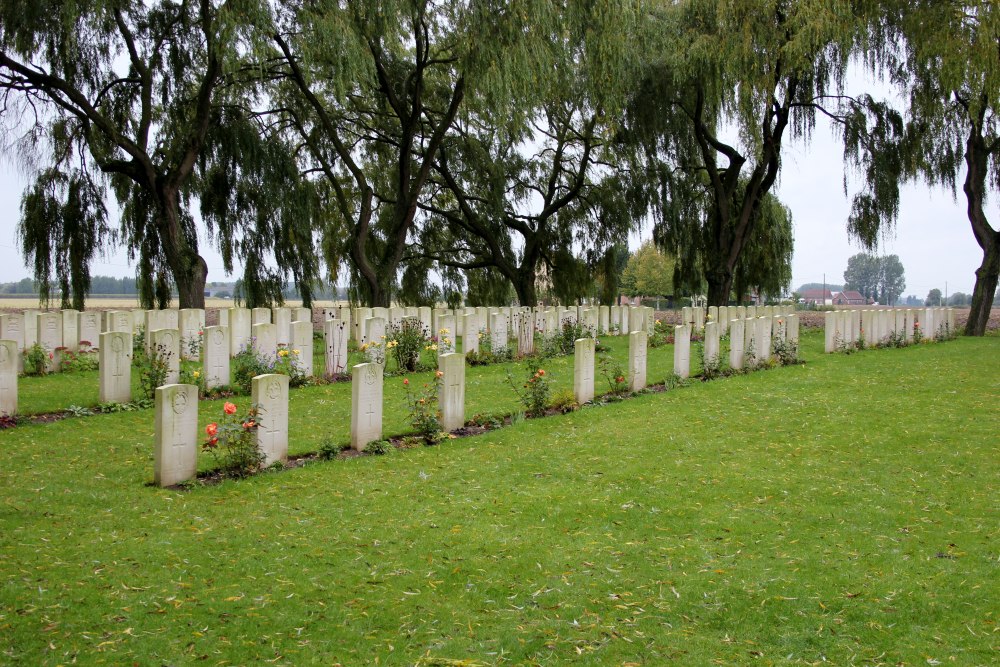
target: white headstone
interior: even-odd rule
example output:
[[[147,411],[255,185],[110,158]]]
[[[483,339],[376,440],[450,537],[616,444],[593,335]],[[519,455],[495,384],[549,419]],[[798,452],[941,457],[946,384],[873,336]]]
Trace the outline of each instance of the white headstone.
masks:
[[[799,338],[799,318],[794,314],[789,314],[784,316],[785,324],[785,340],[792,344],[797,345]]]
[[[194,385],[168,384],[155,389],[154,446],[154,482],[161,487],[174,485],[195,477],[197,473],[197,456],[198,452],[197,435],[198,388]]]
[[[283,345],[287,346],[290,342],[290,328],[292,320],[291,312],[290,308],[284,307],[277,307],[272,309],[272,318],[271,322],[275,324],[276,340],[278,346]]]
[[[266,374],[252,378],[252,402],[257,408],[257,436],[258,446],[264,457],[263,465],[267,466],[277,461],[287,461],[288,449],[288,432],[289,376],[282,374]]]
[[[229,325],[230,347],[230,356],[235,356],[241,351],[249,348],[251,339],[251,329],[252,315],[250,310],[245,308],[231,308],[228,315]]]
[[[13,415],[17,413],[18,401],[18,391],[17,387],[18,375],[18,364],[19,354],[17,340],[0,340],[0,415]]]
[[[181,357],[185,360],[199,360],[199,349],[205,325],[205,310],[195,308],[189,308],[179,310],[179,327],[181,338]]]
[[[267,324],[271,323],[271,308],[253,308],[251,312],[251,325],[262,324]]]
[[[713,320],[709,320],[705,322],[704,339],[704,363],[709,364],[713,363],[717,366],[721,366],[720,349],[720,340],[718,323]]]
[[[25,339],[25,316],[21,313],[9,313],[7,314],[0,314],[0,339],[9,340],[14,341],[17,347],[17,372],[23,371],[23,358],[22,354],[25,347],[24,343]]]
[[[313,320],[312,308],[302,307],[296,307],[291,309],[292,315],[292,322],[300,321],[303,322],[308,322],[311,327]]]
[[[730,341],[729,364],[733,370],[742,370],[744,362],[744,327],[745,321],[741,319],[734,319],[729,322]]]
[[[577,403],[582,404],[589,402],[594,398],[595,390],[595,338],[587,337],[575,340],[574,369],[574,392]]]
[[[517,323],[516,329],[517,333],[517,351],[519,356],[531,355],[534,351],[534,316],[530,313],[522,312],[514,316],[514,319]]]
[[[351,433],[351,446],[358,451],[363,451],[368,443],[382,438],[383,386],[383,368],[381,364],[366,363],[353,366],[352,374]]]
[[[756,319],[757,325],[755,353],[756,361],[761,362],[766,362],[770,360],[771,356],[771,320],[774,318],[763,316]]]
[[[380,317],[370,317],[365,320],[365,331],[362,343],[373,343],[384,344],[384,340],[386,329],[386,320]]]
[[[478,314],[477,313],[463,315],[463,329],[462,348],[464,354],[469,354],[473,352],[478,352],[480,331]]]
[[[62,347],[62,338],[61,313],[40,313],[37,317],[36,340],[51,356],[47,366],[48,371],[57,370],[54,354],[57,348]]]
[[[135,330],[132,311],[123,310],[125,311],[109,311],[105,313],[104,320],[104,331],[109,332],[114,332],[114,331],[127,333],[131,335]]]
[[[350,335],[350,325],[349,320],[325,320],[324,325],[325,359],[325,369],[327,377],[345,373],[347,368],[348,342]]]
[[[257,354],[269,360],[275,360],[277,353],[277,344],[276,325],[269,323],[253,324],[251,328],[252,334],[252,347]]]
[[[438,340],[438,356],[456,351],[456,334],[457,328],[455,316],[450,314],[442,314],[438,316],[437,323],[438,328],[434,334]]]
[[[599,333],[606,336],[610,331],[610,310],[609,306],[603,305],[598,307],[598,321]]]
[[[132,337],[132,332],[113,331],[100,334],[98,358],[99,364],[99,400],[103,403],[129,403],[132,399],[131,383]]]
[[[41,312],[34,309],[26,309],[23,313],[23,319],[24,327],[23,336],[24,342],[23,344],[25,349],[31,347],[37,343],[37,317]]]
[[[841,334],[838,330],[838,323],[839,319],[836,312],[830,311],[824,312],[825,353],[832,353],[837,351],[837,347],[840,340]]]
[[[357,308],[352,311],[351,318],[353,325],[352,336],[359,345],[364,344],[366,320],[372,316],[372,308]]]
[[[61,311],[62,337],[62,346],[72,352],[77,352],[79,348],[78,321],[79,310],[71,309],[65,309]]]
[[[507,349],[508,345],[508,337],[509,325],[507,315],[500,313],[494,313],[490,315],[490,330],[491,348],[494,354],[495,354]]]
[[[688,325],[675,326],[674,345],[674,374],[682,379],[690,377],[690,353],[691,331]]]
[[[204,329],[202,356],[206,389],[229,385],[231,381],[230,372],[230,356],[231,344],[229,327],[223,326],[211,326]]]
[[[221,308],[217,310],[217,326],[223,326],[230,327],[229,315],[231,309],[227,308]]]
[[[174,384],[179,381],[180,359],[180,334],[178,329],[157,329],[149,332],[150,348],[150,355],[160,355],[167,364],[167,373],[164,384]]]
[[[913,309],[906,309],[905,311],[904,334],[906,343],[912,343],[914,334],[915,312]]]
[[[87,311],[78,314],[77,334],[79,341],[88,343],[90,347],[98,347],[101,330],[101,325],[99,313],[95,311]]]
[[[631,332],[629,336],[628,365],[628,382],[630,391],[635,392],[645,389],[647,381],[647,350],[648,336],[643,332]]]
[[[299,369],[303,372],[306,377],[310,377],[314,376],[313,361],[313,330],[311,322],[303,321],[291,322],[291,338],[290,345],[292,355],[296,357]]]
[[[464,426],[465,422],[465,354],[449,353],[439,357],[439,368],[443,373],[441,380],[439,399],[439,405],[441,412],[441,418],[442,430],[449,432]]]

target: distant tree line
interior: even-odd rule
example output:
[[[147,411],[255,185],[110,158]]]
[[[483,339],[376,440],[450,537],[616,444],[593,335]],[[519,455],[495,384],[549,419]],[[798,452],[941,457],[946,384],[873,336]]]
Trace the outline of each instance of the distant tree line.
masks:
[[[705,291],[709,304],[722,305],[749,293],[774,294],[787,289],[794,242],[791,213],[774,195],[789,141],[809,138],[821,117],[834,123],[845,147],[845,168],[860,176],[846,228],[872,253],[898,218],[900,184],[915,180],[963,190],[973,234],[983,250],[966,333],[982,335],[1000,272],[1000,233],[987,221],[983,204],[999,185],[1000,3],[892,0],[837,3],[784,0],[346,0],[207,2],[152,1],[139,3],[0,3],[0,110],[23,135],[11,139],[41,165],[23,195],[17,237],[43,297],[58,291],[63,304],[80,305],[95,290],[89,266],[102,251],[123,246],[135,262],[138,297],[145,306],[164,305],[175,291],[181,307],[202,307],[209,270],[202,254],[206,241],[219,251],[227,275],[241,262],[240,297],[250,306],[283,300],[290,282],[307,305],[328,285],[346,284],[351,301],[374,306],[426,304],[612,300],[621,292],[622,249],[645,219],[653,219],[653,243],[672,261],[671,286],[675,293]],[[845,73],[854,62],[894,87],[886,101],[845,90]],[[877,287],[881,299],[895,300],[902,292],[888,282]]]

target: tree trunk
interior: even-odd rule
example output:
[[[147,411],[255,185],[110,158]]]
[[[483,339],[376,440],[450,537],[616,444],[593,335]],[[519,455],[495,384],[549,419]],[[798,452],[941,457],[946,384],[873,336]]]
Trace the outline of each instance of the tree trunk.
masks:
[[[534,269],[529,272],[519,272],[513,282],[518,301],[521,306],[533,307],[537,306],[537,295],[535,283]]]
[[[984,260],[976,272],[977,276],[972,299],[971,308],[964,335],[973,336],[984,336],[988,324],[1000,274],[1000,233],[994,233],[984,252]]]
[[[724,267],[713,269],[707,272],[705,277],[708,284],[707,306],[726,306],[729,302],[729,297],[732,291],[733,281],[733,272]]]
[[[179,214],[177,189],[160,185],[157,189],[156,195],[159,201],[158,213],[162,251],[167,265],[170,269],[178,294],[179,308],[205,308],[205,287],[207,279],[207,263],[198,253],[196,245],[192,245],[185,237]]]

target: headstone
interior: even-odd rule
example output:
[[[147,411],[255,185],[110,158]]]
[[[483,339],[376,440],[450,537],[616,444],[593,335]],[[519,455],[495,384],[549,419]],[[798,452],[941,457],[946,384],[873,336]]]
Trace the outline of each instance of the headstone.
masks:
[[[290,331],[292,319],[290,309],[286,307],[277,307],[272,309],[272,322],[275,326],[276,342],[278,346],[283,345],[287,346],[290,342]]]
[[[675,326],[674,345],[674,367],[673,371],[675,375],[683,379],[690,377],[690,356],[691,330],[688,325]]]
[[[140,329],[145,325],[145,310],[141,309],[131,309],[129,312],[131,313],[132,333],[134,335],[138,333]],[[149,329],[145,330],[149,332]],[[148,342],[148,335],[147,340]]]
[[[72,352],[77,352],[79,348],[78,321],[79,311],[72,309],[65,309],[61,311],[62,337],[62,346]]]
[[[99,399],[101,403],[127,403],[132,401],[131,381],[132,339],[132,332],[113,331],[100,334],[98,358],[99,364]]]
[[[41,312],[34,309],[26,309],[23,313],[23,322],[24,326],[23,333],[23,347],[26,349],[35,345],[38,340],[37,317]]]
[[[837,351],[838,344],[840,337],[840,333],[837,326],[838,322],[837,312],[831,311],[826,311],[824,315],[825,346],[824,347],[825,353],[832,353]]]
[[[905,340],[907,344],[912,343],[914,336],[915,312],[913,309],[905,309],[905,315],[904,330]]]
[[[197,360],[200,356],[198,349],[201,345],[201,340],[205,325],[205,313],[204,309],[190,308],[179,310],[179,327],[181,338],[181,357],[185,360]]]
[[[757,318],[757,331],[755,337],[757,344],[755,351],[756,362],[766,362],[770,360],[771,356],[771,320],[774,318],[764,316]]]
[[[954,308],[946,308],[945,311],[945,321],[947,322],[949,335],[953,336],[957,335],[956,326],[956,312]]]
[[[36,338],[37,342],[50,355],[50,359],[47,365],[47,371],[52,371],[57,370],[57,365],[55,361],[55,353],[56,349],[62,346],[62,336],[61,315],[58,313],[40,313],[37,317]]]
[[[480,331],[478,315],[474,312],[471,314],[462,315],[462,319],[464,320],[463,329],[462,348],[465,355],[475,352],[478,353],[479,347],[479,339]]]
[[[494,313],[490,315],[490,336],[492,353],[496,354],[508,348],[508,337],[509,325],[506,314],[501,313]]]
[[[893,313],[895,322],[894,323],[894,333],[897,339],[905,339],[906,325],[906,312],[902,309],[895,309]]]
[[[267,308],[253,308],[251,312],[251,325],[264,324],[271,324],[271,309]]]
[[[347,364],[348,347],[347,343],[350,336],[350,326],[349,321],[337,320],[325,320],[324,325],[325,359],[325,370],[327,376],[339,375],[346,372]]]
[[[231,344],[229,327],[223,326],[211,326],[204,329],[202,353],[203,372],[205,377],[205,386],[209,389],[229,385],[231,381],[230,372],[230,358]]]
[[[357,308],[352,311],[351,320],[353,324],[352,335],[359,346],[364,343],[365,333],[365,321],[372,316],[372,308]]]
[[[621,323],[622,317],[622,310],[621,306],[611,306],[609,310],[609,331],[614,333],[614,335],[623,335]]]
[[[383,366],[379,364],[365,363],[353,366],[352,377],[351,429],[351,447],[362,452],[368,443],[382,438],[383,386]]]
[[[709,320],[705,323],[704,340],[704,363],[709,364],[713,363],[717,366],[721,366],[720,351],[720,340],[718,323],[713,320]]]
[[[851,316],[850,337],[850,343],[855,345],[859,342],[861,335],[861,311],[856,309],[851,311],[850,310]]]
[[[786,324],[784,316],[780,315],[774,315],[770,318],[771,324],[771,337],[772,341],[777,340],[784,341],[786,334]]]
[[[744,331],[745,321],[741,319],[734,319],[729,322],[730,340],[729,365],[734,370],[742,370],[744,363]]]
[[[291,308],[292,318],[292,322],[300,321],[307,322],[312,326],[313,320],[312,308],[302,307]]]
[[[438,329],[434,332],[438,340],[438,356],[456,351],[455,350],[457,341],[456,335],[457,327],[455,316],[450,314],[443,314],[438,317]]]
[[[252,402],[257,408],[257,437],[258,447],[264,457],[263,465],[268,466],[277,461],[287,461],[288,449],[288,434],[289,376],[282,374],[266,374],[252,378]]]
[[[154,482],[161,487],[171,486],[196,477],[198,448],[197,439],[197,421],[198,388],[194,385],[168,384],[155,389],[154,446]]]
[[[464,426],[465,422],[465,359],[463,354],[449,353],[440,356],[438,360],[439,368],[443,373],[441,380],[439,399],[439,405],[441,412],[441,421],[442,429],[448,433]]]
[[[310,377],[314,376],[313,367],[313,330],[311,322],[303,321],[296,321],[291,323],[291,338],[290,342],[291,354],[295,357],[298,367],[306,377]]]
[[[87,311],[78,314],[77,333],[78,338],[81,343],[86,342],[89,347],[98,347],[101,328],[99,313],[95,311]]]
[[[698,306],[693,308],[694,315],[695,319],[695,331],[700,332],[704,330],[705,318],[705,308],[701,306]]]
[[[0,416],[9,416],[17,414],[18,400],[17,384],[18,380],[18,364],[19,354],[17,341],[4,339],[0,341]]]
[[[365,320],[365,330],[362,342],[364,344],[371,343],[384,344],[386,328],[386,322],[384,318],[378,317],[370,317]]]
[[[217,326],[221,326],[230,327],[229,315],[231,309],[227,308],[218,308],[217,311]]]
[[[750,305],[752,306],[746,306],[745,311],[745,319],[754,319],[758,316],[757,311],[757,306]]]
[[[131,335],[135,332],[135,327],[133,321],[133,312],[125,310],[123,311],[109,311],[105,313],[104,331],[109,332],[123,332]]]
[[[433,335],[432,309],[428,307],[418,307],[418,317],[421,323],[422,328],[427,336]]]
[[[251,330],[252,314],[250,310],[245,308],[231,308],[228,315],[229,325],[230,347],[230,356],[235,356],[241,351],[249,348],[251,344]]]
[[[728,332],[731,318],[730,311],[728,306],[720,306],[718,309],[718,316],[717,320],[719,325],[720,336],[723,336]]]
[[[586,337],[575,340],[574,369],[574,388],[575,400],[581,405],[590,401],[594,398],[595,392],[595,339],[591,337]]]
[[[515,328],[517,332],[517,351],[519,356],[523,356],[533,354],[534,350],[534,329],[533,324],[534,316],[530,313],[525,313],[521,312],[513,317],[517,325]]]
[[[647,369],[647,350],[648,336],[643,332],[631,332],[629,336],[628,363],[628,384],[630,392],[638,392],[646,387]]]
[[[598,332],[602,335],[606,335],[610,333],[610,307],[603,305],[598,307]]]
[[[276,325],[269,323],[260,323],[252,325],[251,329],[252,333],[252,347],[255,352],[266,359],[273,361],[277,355],[277,348]]]
[[[174,384],[179,381],[180,359],[180,334],[178,329],[157,329],[149,332],[150,348],[150,355],[159,354],[167,364],[167,373],[164,384]]]
[[[681,308],[681,324],[693,328],[694,324],[694,320],[693,307],[686,306]]]
[[[25,335],[25,319],[23,313],[10,313],[6,314],[0,314],[0,339],[11,340],[15,342],[17,349],[16,362],[17,360],[17,372],[23,371],[23,355]]]
[[[646,307],[644,319],[645,329],[647,336],[652,336],[655,332],[655,310],[651,307]]]
[[[788,314],[784,316],[785,322],[785,340],[791,344],[796,345],[798,344],[799,336],[799,318],[794,314]]]

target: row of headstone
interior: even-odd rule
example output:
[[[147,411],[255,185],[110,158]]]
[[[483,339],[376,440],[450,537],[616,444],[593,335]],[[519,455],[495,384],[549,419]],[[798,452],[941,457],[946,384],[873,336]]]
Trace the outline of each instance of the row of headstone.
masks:
[[[689,326],[694,334],[704,332],[707,322],[715,322],[721,336],[728,333],[730,324],[733,320],[756,319],[760,317],[765,317],[769,318],[794,315],[794,305],[784,305],[748,306],[709,306],[707,309],[699,306],[690,306],[681,308],[681,324]]]
[[[924,308],[859,309],[828,311],[824,314],[825,352],[830,354],[846,347],[874,347],[893,339],[909,344],[917,337],[932,340],[939,337],[947,337],[955,334],[955,310],[951,308],[928,307]]]
[[[734,319],[728,322],[729,345],[729,366],[737,371],[751,364],[757,364],[769,361],[774,340],[778,339],[797,344],[799,337],[799,318],[793,314]],[[694,325],[675,325],[674,336],[674,374],[681,378],[690,378],[691,342]],[[705,323],[704,336],[704,358],[706,363],[721,364],[721,339],[724,329],[723,323],[709,320]]]

